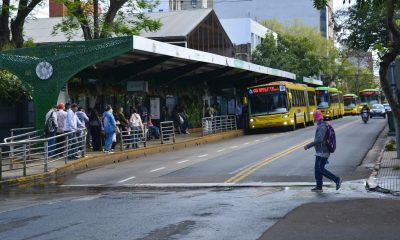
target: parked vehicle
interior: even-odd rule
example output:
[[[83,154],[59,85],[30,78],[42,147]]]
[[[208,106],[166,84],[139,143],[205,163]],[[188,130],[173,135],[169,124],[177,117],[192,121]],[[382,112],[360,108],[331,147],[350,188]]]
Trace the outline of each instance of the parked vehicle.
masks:
[[[371,109],[370,112],[370,118],[376,117],[377,116],[381,117],[386,118],[386,112],[384,106],[381,104],[374,104]]]
[[[386,112],[390,112],[391,110],[391,108],[389,104],[387,103],[381,105],[385,106],[384,107]]]

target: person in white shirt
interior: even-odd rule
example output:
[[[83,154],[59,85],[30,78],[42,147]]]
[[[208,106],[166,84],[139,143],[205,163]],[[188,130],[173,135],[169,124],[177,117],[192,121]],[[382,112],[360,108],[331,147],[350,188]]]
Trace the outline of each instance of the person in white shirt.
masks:
[[[129,124],[130,126],[133,139],[133,147],[138,147],[138,143],[143,132],[143,124],[141,118],[142,117],[138,114],[136,109],[134,107],[132,110],[132,113],[130,117]]]
[[[66,106],[67,112],[67,116],[65,120],[64,127],[64,132],[67,133],[71,133],[67,136],[69,137],[69,141],[68,146],[69,144],[68,153],[68,159],[74,160],[80,158],[77,154],[79,146],[78,145],[77,140],[77,136],[76,132],[80,130],[77,125],[82,125],[82,123],[81,123],[76,115],[77,109],[78,111],[78,106],[75,104],[70,105],[71,106],[69,109],[69,104],[67,102]]]

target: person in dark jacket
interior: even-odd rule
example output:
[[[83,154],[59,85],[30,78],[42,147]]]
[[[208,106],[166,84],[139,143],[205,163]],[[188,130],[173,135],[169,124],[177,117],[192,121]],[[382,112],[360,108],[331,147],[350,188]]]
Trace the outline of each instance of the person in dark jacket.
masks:
[[[322,192],[323,180],[323,176],[324,176],[336,183],[336,190],[339,190],[341,183],[341,179],[326,169],[325,170],[325,166],[328,162],[328,159],[330,155],[330,151],[328,150],[327,143],[327,123],[323,121],[323,115],[321,111],[315,109],[314,114],[314,119],[317,123],[317,127],[314,141],[306,145],[304,148],[306,150],[314,146],[316,152],[315,169],[316,187],[310,190],[316,192]]]
[[[101,151],[102,149],[102,134],[103,128],[102,119],[96,107],[91,111],[91,112],[89,116],[89,129],[91,134],[92,140],[93,151]]]

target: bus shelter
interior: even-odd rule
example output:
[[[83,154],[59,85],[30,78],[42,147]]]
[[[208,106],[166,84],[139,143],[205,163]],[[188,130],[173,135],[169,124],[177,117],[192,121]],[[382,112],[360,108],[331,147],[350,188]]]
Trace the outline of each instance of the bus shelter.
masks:
[[[15,75],[25,83],[30,84],[33,88],[32,95],[36,111],[36,127],[40,128],[44,123],[44,116],[52,105],[56,104],[59,92],[69,80],[78,75],[92,78],[101,75],[120,81],[131,80],[134,84],[137,79],[145,79],[160,82],[203,82],[210,88],[222,88],[242,87],[275,80],[296,81],[296,75],[292,73],[262,66],[227,57],[164,43],[137,36],[121,37],[78,42],[66,42],[43,45],[32,48],[17,49],[0,52],[0,69],[6,70]]]

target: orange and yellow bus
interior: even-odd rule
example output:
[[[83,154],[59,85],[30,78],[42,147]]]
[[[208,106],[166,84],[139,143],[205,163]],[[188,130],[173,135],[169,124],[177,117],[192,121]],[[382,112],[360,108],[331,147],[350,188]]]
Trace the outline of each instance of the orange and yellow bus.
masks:
[[[378,104],[379,102],[379,91],[376,89],[364,89],[359,92],[360,102],[360,107],[361,109],[363,105],[368,105],[369,108],[371,108],[373,104]]]
[[[318,109],[323,113],[324,117],[324,119],[335,119],[341,117],[343,117],[344,113],[344,108],[343,97],[342,92],[335,88],[325,87],[317,87],[315,91],[316,95]]]
[[[248,107],[248,125],[249,129],[256,129],[274,127],[287,127],[293,130],[300,126],[306,127],[305,126],[314,122],[313,115],[312,113],[316,107],[315,91],[314,88],[308,87],[306,85],[280,81],[282,82],[274,82],[262,85],[255,86],[247,88],[247,94],[245,101]]]
[[[357,115],[359,114],[361,110],[358,96],[354,94],[346,94],[345,96],[344,94],[344,99],[345,115]]]

